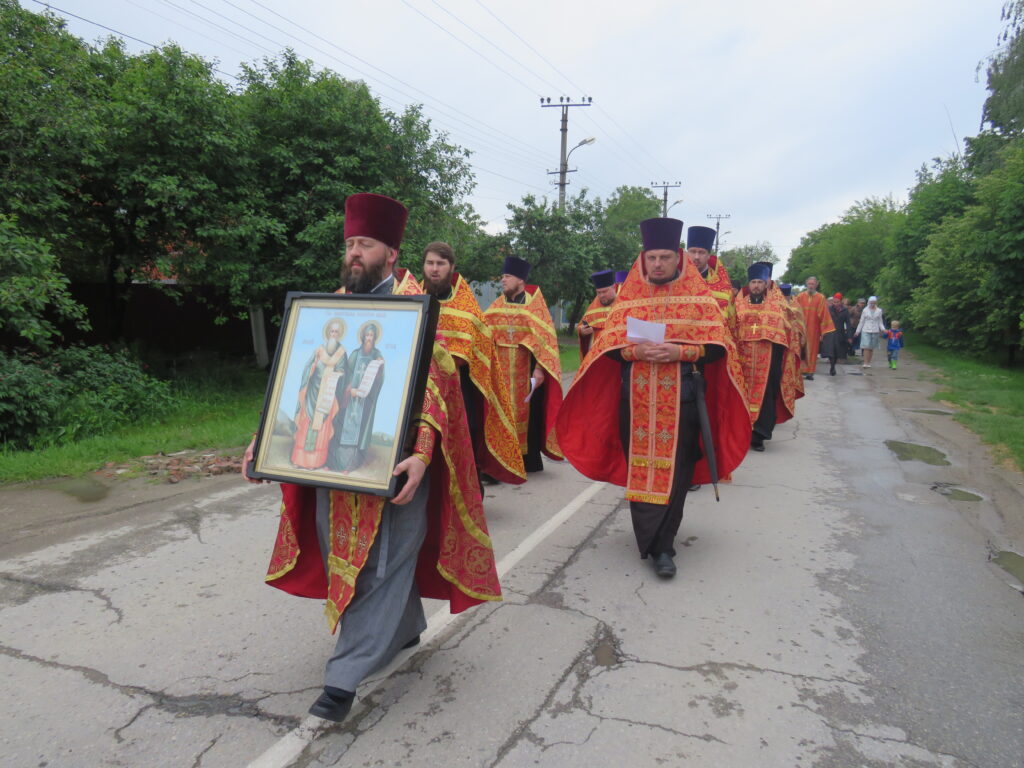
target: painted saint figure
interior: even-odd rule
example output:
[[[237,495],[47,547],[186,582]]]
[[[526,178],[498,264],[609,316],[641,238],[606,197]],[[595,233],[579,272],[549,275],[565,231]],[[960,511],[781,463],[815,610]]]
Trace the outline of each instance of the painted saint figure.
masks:
[[[344,319],[336,317],[328,320],[323,327],[323,341],[304,366],[295,418],[296,429],[291,457],[291,461],[295,466],[308,469],[319,469],[327,463],[329,443],[335,431],[334,422],[342,411],[348,381],[346,351],[341,342],[346,330]]]
[[[340,433],[338,439],[332,443],[327,462],[329,468],[336,471],[353,471],[364,463],[371,439],[377,399],[384,379],[384,358],[376,346],[381,334],[381,325],[374,321],[368,321],[359,328],[358,335],[360,346],[349,355],[347,363],[348,403],[343,413],[336,417],[336,427]]]

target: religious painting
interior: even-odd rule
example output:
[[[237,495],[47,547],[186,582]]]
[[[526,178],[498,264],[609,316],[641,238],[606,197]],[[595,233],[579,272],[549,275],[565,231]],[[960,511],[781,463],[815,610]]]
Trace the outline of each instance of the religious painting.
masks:
[[[393,496],[399,481],[392,473],[401,456],[412,417],[421,410],[437,320],[437,303],[428,296],[383,296],[289,293],[254,452],[253,477]]]

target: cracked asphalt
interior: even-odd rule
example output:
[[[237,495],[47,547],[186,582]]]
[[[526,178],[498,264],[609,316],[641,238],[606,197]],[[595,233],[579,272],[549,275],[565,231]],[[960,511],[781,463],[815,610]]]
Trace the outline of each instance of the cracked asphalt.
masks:
[[[620,489],[605,486],[503,577],[504,602],[471,609],[365,686],[347,723],[310,729],[303,724],[332,642],[318,603],[285,595],[262,584],[278,513],[278,491],[223,477],[165,487],[118,481],[102,499],[81,503],[51,485],[0,489],[0,672],[7,682],[0,706],[0,766],[246,766],[291,733],[308,740],[294,766],[677,766],[1024,766],[1024,604],[1018,583],[988,562],[990,551],[1024,546],[1024,486],[1018,473],[991,466],[976,439],[942,413],[928,413],[930,387],[911,358],[898,372],[841,368],[838,377],[816,376],[793,422],[780,426],[764,454],[751,454],[715,503],[709,488],[690,495],[680,536],[677,578],[662,582],[637,555]],[[548,463],[546,472],[518,488],[488,489],[487,510],[499,560],[593,484],[567,466]],[[947,454],[950,467],[898,461],[883,442],[892,439],[935,447]],[[932,489],[943,482],[974,491],[983,501],[961,503]]]

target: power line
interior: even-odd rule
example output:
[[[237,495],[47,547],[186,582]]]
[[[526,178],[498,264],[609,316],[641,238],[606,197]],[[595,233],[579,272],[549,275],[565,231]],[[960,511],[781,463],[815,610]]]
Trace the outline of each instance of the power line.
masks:
[[[84,22],[113,33],[119,36],[142,44],[154,49],[159,49],[160,46],[127,34],[115,29],[62,9],[47,2],[40,0],[32,0],[32,1],[49,9],[55,10],[67,16]],[[211,67],[211,71],[238,80],[236,76]]]

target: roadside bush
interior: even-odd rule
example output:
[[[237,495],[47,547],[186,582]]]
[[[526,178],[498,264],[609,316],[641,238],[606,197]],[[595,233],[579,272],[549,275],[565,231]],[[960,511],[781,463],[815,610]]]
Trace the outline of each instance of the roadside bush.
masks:
[[[71,442],[83,437],[104,434],[121,425],[137,420],[158,418],[167,413],[175,401],[169,385],[147,374],[140,363],[123,351],[112,352],[100,347],[70,347],[45,353],[29,352],[0,355],[0,447],[11,449],[37,448]]]

